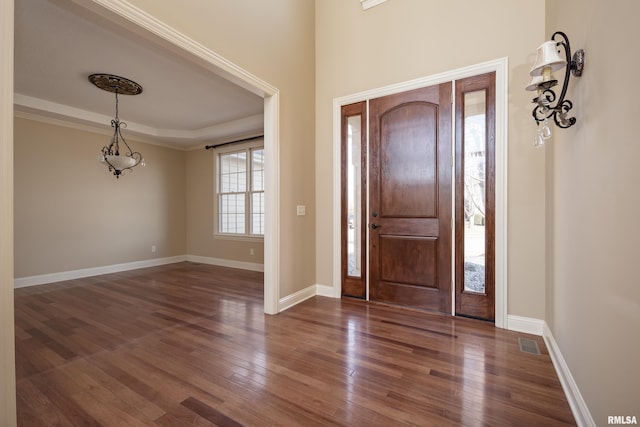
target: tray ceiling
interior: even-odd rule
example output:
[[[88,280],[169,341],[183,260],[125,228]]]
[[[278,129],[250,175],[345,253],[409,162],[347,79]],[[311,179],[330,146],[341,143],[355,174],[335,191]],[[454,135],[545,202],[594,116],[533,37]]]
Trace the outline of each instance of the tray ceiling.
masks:
[[[263,125],[263,99],[241,87],[170,52],[167,48],[141,37],[73,4],[52,0],[15,0],[15,107],[18,115],[52,119],[84,126],[94,126],[98,129],[108,129],[115,112],[115,95],[98,89],[87,80],[92,73],[109,73],[129,78],[141,84],[143,91],[139,96],[119,96],[119,116],[128,124],[127,131],[141,138],[152,137],[154,141],[177,148],[188,149],[201,146],[204,142],[215,142],[261,133]]]

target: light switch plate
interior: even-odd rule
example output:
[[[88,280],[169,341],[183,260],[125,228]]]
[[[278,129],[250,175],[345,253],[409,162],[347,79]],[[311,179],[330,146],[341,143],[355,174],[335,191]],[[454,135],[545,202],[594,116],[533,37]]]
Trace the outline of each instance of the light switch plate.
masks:
[[[302,216],[306,215],[306,206],[304,205],[297,205],[297,216]]]

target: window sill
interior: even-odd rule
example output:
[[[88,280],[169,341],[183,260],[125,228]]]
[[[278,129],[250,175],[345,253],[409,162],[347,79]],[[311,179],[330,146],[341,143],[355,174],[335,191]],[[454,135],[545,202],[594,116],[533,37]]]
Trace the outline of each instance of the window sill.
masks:
[[[235,235],[231,234],[220,234],[214,233],[213,235],[214,239],[227,240],[235,241],[256,242],[263,242],[265,237],[261,236]]]

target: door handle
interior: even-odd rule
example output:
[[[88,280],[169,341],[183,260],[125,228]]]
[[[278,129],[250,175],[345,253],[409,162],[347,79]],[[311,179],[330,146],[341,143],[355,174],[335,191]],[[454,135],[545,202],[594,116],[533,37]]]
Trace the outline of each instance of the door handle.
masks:
[[[380,227],[381,227],[381,226],[374,223],[372,223],[371,226],[372,229],[376,229]]]

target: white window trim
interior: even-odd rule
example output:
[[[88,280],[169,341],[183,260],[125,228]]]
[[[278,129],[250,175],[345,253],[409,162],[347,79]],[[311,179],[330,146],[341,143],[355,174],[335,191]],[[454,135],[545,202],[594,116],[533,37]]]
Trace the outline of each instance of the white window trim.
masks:
[[[264,148],[264,139],[260,139],[244,143],[231,144],[218,147],[214,149],[213,172],[214,185],[213,204],[213,235],[214,239],[241,241],[256,242],[260,242],[264,241],[264,235],[243,234],[221,233],[219,231],[219,173],[219,158],[220,154],[224,154],[257,148]],[[249,211],[248,217],[251,215]]]

